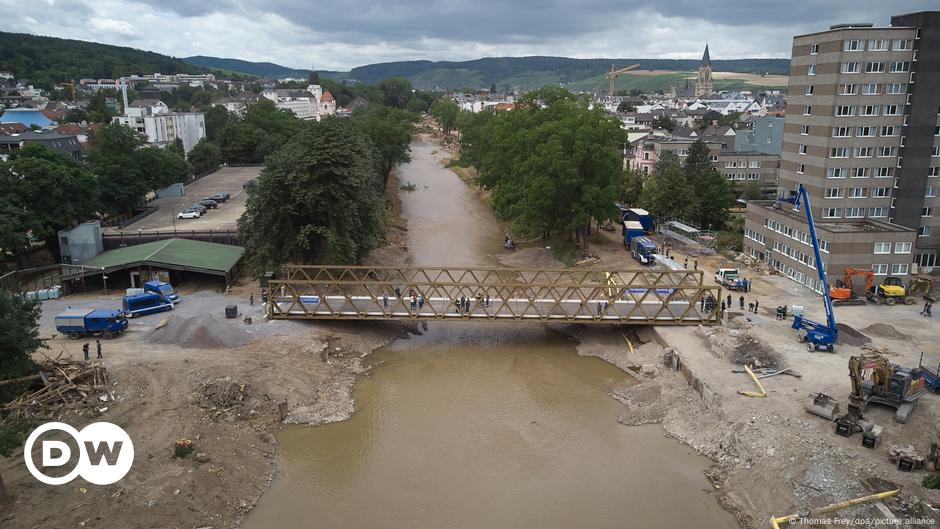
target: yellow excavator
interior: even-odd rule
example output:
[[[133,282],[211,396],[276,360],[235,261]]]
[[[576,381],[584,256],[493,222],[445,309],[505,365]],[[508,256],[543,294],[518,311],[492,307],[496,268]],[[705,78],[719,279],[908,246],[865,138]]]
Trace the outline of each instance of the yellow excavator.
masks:
[[[889,362],[887,358],[879,353],[868,352],[858,356],[851,356],[848,364],[852,390],[847,414],[836,421],[837,425],[836,432],[847,437],[854,431],[859,431],[858,426],[869,403],[880,403],[896,408],[896,421],[903,424],[907,422],[919,398],[928,391],[921,370],[903,367]]]
[[[917,303],[916,295],[922,295],[928,300],[934,285],[933,279],[917,278],[912,279],[906,289],[900,278],[893,276],[886,277],[882,283],[877,286],[872,286],[876,275],[870,270],[848,267],[843,270],[843,279],[830,289],[830,296],[834,306],[857,305],[865,305],[867,300],[875,304],[895,305],[899,303],[909,305]],[[857,275],[865,278],[865,298],[860,297],[856,294],[853,287],[853,279]]]

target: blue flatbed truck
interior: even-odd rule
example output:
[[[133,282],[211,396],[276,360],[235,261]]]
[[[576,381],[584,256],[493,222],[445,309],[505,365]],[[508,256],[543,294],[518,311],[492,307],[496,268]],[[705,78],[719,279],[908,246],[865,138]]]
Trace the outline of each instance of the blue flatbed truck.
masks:
[[[70,309],[54,317],[57,331],[68,336],[73,339],[78,339],[84,336],[93,335],[100,336],[104,338],[111,338],[124,332],[128,326],[127,318],[122,311],[116,310],[88,309]]]

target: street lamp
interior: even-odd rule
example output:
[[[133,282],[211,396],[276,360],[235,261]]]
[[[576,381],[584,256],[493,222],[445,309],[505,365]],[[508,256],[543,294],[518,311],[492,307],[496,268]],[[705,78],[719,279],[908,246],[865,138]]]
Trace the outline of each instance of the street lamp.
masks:
[[[102,273],[102,277],[104,289],[104,293],[107,295],[108,293],[107,282],[108,276],[104,273],[106,268],[102,267],[101,269]]]

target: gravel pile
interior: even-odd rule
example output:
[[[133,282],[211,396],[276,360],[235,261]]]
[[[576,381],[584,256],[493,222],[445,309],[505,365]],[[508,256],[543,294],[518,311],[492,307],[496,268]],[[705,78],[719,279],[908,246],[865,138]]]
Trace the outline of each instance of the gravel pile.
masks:
[[[739,336],[736,344],[733,349],[731,358],[734,363],[748,365],[754,368],[760,368],[764,367],[773,368],[783,367],[781,357],[776,351],[760,338],[748,333],[744,333]]]
[[[896,339],[900,340],[909,338],[908,336],[898,330],[890,324],[880,323],[876,323],[861,329],[865,333],[891,339]]]
[[[182,347],[195,348],[227,348],[245,345],[252,341],[253,336],[239,326],[228,321],[220,320],[209,314],[203,314],[189,318],[173,315],[165,326],[152,330],[148,340],[154,343],[175,344]]]
[[[841,323],[837,323],[838,333],[838,344],[860,347],[868,344],[872,341],[870,338],[847,324]]]

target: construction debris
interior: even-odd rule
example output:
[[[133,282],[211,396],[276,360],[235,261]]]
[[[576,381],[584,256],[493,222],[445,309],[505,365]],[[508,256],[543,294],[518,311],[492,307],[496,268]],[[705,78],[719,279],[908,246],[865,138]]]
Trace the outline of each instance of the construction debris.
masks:
[[[748,365],[755,369],[766,368],[776,368],[781,367],[782,362],[779,354],[763,340],[749,333],[742,333],[738,338],[737,342],[732,352],[732,361],[737,364]]]
[[[64,412],[73,411],[80,415],[89,412],[97,413],[100,403],[114,400],[114,394],[111,390],[106,368],[99,364],[59,358],[47,359],[39,363],[40,375],[37,380],[41,381],[14,400],[0,407],[0,417],[4,421],[14,421],[29,418],[50,418],[59,417]]]
[[[203,396],[214,406],[218,408],[229,409],[242,405],[252,396],[252,385],[232,380],[229,376],[224,378],[209,380],[203,384],[202,391]]]

